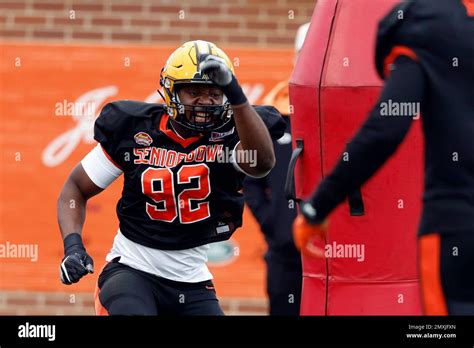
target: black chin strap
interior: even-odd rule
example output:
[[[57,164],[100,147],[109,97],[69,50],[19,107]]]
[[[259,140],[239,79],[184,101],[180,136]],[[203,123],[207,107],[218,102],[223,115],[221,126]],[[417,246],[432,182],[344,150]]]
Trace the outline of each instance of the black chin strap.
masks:
[[[158,88],[157,91],[162,98],[164,102],[165,101],[166,101],[165,97],[164,96],[160,90]]]

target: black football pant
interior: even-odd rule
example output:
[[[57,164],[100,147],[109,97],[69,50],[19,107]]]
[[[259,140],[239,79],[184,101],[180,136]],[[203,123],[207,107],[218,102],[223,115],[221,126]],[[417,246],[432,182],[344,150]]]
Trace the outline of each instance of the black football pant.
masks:
[[[220,307],[212,281],[207,281],[196,283],[183,283],[161,278],[146,272],[140,271],[118,262],[117,258],[105,266],[99,277],[95,295],[95,308],[98,315],[224,315]]]
[[[441,234],[435,233],[419,236],[419,269],[421,284],[424,315],[474,315],[474,231],[468,231],[464,233],[445,233]]]

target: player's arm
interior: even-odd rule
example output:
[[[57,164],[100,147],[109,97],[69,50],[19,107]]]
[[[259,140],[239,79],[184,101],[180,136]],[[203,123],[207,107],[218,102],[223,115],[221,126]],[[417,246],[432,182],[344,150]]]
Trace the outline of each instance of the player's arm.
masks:
[[[73,170],[66,181],[61,191],[57,205],[57,217],[64,244],[64,256],[60,268],[61,281],[65,284],[69,285],[76,282],[85,275],[94,271],[92,258],[88,255],[83,244],[81,235],[85,219],[87,200],[103,190],[93,183],[84,170],[80,162]]]
[[[347,161],[342,158],[337,164],[334,169],[321,183],[310,199],[301,205],[302,216],[298,217],[294,227],[295,239],[298,247],[305,248],[308,241],[307,234],[316,231],[307,225],[321,225],[331,211],[349,195],[366,182],[394,153],[405,137],[416,115],[405,115],[395,116],[385,115],[383,111],[386,106],[404,103],[413,103],[422,106],[425,84],[423,71],[419,63],[406,56],[399,56],[393,65],[394,69],[386,83],[379,100],[368,118],[347,147],[346,151],[349,157]]]
[[[85,220],[87,200],[103,191],[103,189],[94,184],[84,170],[80,162],[71,172],[63,187],[58,200],[57,209],[58,222],[63,240],[70,234],[75,233],[82,234],[82,230]]]
[[[247,156],[235,156],[235,160],[240,169],[251,176],[258,177],[263,177],[272,169],[275,163],[275,157],[272,140],[268,130],[264,123],[255,110],[249,103],[237,80],[225,63],[221,58],[209,55],[200,65],[201,71],[209,76],[223,91],[232,106],[236,128],[240,139],[240,143],[238,143],[235,150],[239,151],[246,150]],[[256,161],[249,161],[248,158],[253,158],[251,154],[256,153]]]
[[[60,268],[61,281],[65,284],[69,285],[78,281],[85,275],[94,271],[92,258],[88,255],[82,240],[82,231],[86,215],[86,206],[89,199],[101,192],[117,178],[122,172],[106,155],[100,145],[97,145],[73,170],[66,181],[59,196],[57,206],[57,214],[58,222],[63,240],[64,248],[64,256]]]
[[[240,140],[235,150],[235,160],[238,166],[246,173],[254,177],[262,177],[267,175],[271,170],[275,164],[275,157],[273,145],[268,129],[253,107],[247,102],[239,106],[233,107],[236,127]],[[243,153],[247,152],[249,154],[252,152],[256,154],[256,162],[245,160],[253,157],[249,155],[238,156],[239,152]]]

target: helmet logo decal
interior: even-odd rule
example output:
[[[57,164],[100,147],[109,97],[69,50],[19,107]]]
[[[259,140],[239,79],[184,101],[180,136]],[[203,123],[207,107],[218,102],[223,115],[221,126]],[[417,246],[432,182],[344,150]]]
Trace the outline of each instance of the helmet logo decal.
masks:
[[[193,79],[198,79],[207,80],[205,81],[210,80],[209,76],[207,74],[201,74],[199,71],[195,73],[194,72]]]

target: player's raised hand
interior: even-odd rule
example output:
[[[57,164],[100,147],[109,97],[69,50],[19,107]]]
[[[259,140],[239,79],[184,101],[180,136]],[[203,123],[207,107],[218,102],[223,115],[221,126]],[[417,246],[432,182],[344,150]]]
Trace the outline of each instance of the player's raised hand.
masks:
[[[224,59],[213,55],[209,55],[199,64],[199,69],[201,73],[206,75],[217,85],[221,87],[225,87],[231,83],[233,76],[232,72],[227,65]]]
[[[94,263],[92,258],[86,251],[80,235],[76,233],[74,233],[67,236],[64,241],[65,250],[65,254],[60,267],[60,278],[63,284],[70,285],[79,281],[84,276],[89,273],[94,273]]]
[[[207,75],[217,86],[221,88],[231,105],[235,106],[245,104],[247,99],[243,91],[231,69],[223,58],[212,55],[207,55],[199,66],[200,73]]]

